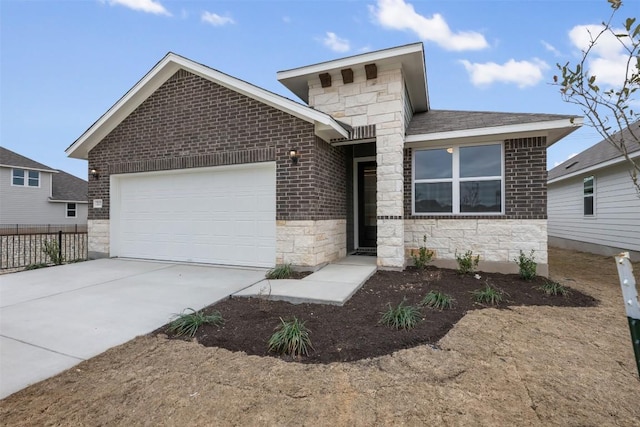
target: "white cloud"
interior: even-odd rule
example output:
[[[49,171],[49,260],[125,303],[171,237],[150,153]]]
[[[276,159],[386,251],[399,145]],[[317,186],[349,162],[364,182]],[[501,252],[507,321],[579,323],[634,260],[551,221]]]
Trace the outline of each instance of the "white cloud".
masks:
[[[436,13],[431,17],[422,16],[416,12],[413,5],[401,0],[377,0],[377,6],[368,6],[375,21],[384,28],[410,31],[416,34],[421,40],[434,42],[444,49],[453,51],[478,50],[488,47],[488,43],[483,35],[477,32],[467,31],[453,32],[441,15]]]
[[[229,24],[235,24],[235,21],[231,17],[227,17],[216,14],[211,12],[206,11],[202,13],[201,18],[202,22],[210,24],[214,26],[223,26]]]
[[[538,84],[543,78],[543,70],[550,68],[545,62],[536,58],[531,61],[518,61],[511,59],[503,64],[498,64],[493,62],[481,63],[472,63],[466,60],[460,61],[470,75],[471,81],[475,86],[487,86],[497,82],[503,83],[514,84],[521,88]]]
[[[121,5],[127,7],[131,9],[148,13],[156,14],[161,15],[171,16],[171,13],[161,4],[155,0],[109,0],[109,5]]]
[[[628,57],[625,53],[623,44],[627,39],[617,37],[608,31],[601,35],[591,50],[589,59],[587,63],[587,73],[597,78],[596,82],[600,85],[619,86],[623,83],[625,76],[626,64]],[[591,42],[603,31],[603,25],[579,25],[572,28],[569,32],[569,37],[573,46],[585,52]],[[614,33],[624,33],[625,31],[621,29],[614,29]]]
[[[326,37],[322,40],[324,45],[328,47],[332,50],[336,52],[346,52],[350,50],[350,44],[348,40],[338,37],[335,33],[331,32],[327,32]]]
[[[558,49],[556,47],[549,43],[543,40],[541,40],[542,45],[544,46],[546,50],[550,51],[552,53],[557,57],[563,56],[562,55]]]

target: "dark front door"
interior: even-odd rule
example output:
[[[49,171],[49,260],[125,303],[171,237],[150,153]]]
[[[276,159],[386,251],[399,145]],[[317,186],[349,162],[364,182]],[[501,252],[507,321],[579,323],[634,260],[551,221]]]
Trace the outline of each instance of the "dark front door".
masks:
[[[357,190],[358,196],[358,246],[361,248],[376,248],[377,232],[376,205],[376,162],[358,162],[357,179],[358,186]]]

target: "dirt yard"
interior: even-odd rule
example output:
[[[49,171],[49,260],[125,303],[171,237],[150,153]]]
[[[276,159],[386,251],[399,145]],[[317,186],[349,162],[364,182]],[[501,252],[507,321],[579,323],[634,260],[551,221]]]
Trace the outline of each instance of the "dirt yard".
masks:
[[[274,358],[256,356],[159,337],[140,337],[81,364],[53,378],[34,385],[0,401],[0,424],[5,425],[328,425],[485,425],[640,426],[640,386],[613,259],[553,249],[550,253],[552,278],[601,300],[597,307],[581,308],[559,307],[513,307],[509,310],[486,309],[469,312],[439,343],[440,350],[425,345],[376,358],[347,363],[317,364],[288,363]],[[640,265],[635,266],[637,278]]]

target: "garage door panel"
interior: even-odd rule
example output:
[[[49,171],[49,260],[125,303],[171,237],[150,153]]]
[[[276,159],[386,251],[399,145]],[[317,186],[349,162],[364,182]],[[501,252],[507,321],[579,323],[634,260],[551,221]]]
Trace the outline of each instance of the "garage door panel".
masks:
[[[187,173],[139,174],[117,177],[112,185],[112,208],[112,255],[117,256],[168,260],[272,267],[275,261],[275,164],[263,163],[250,166],[211,168],[204,170],[191,170]]]

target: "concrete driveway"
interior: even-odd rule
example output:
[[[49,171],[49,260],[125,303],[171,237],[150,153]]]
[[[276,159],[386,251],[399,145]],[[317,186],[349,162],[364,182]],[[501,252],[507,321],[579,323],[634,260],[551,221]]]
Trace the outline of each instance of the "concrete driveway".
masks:
[[[172,316],[186,308],[200,309],[231,294],[254,284],[264,278],[265,269],[256,269],[193,265],[133,260],[102,259],[91,261],[5,275],[0,275],[0,399],[33,383],[43,380],[139,335],[148,333],[168,322]]]

